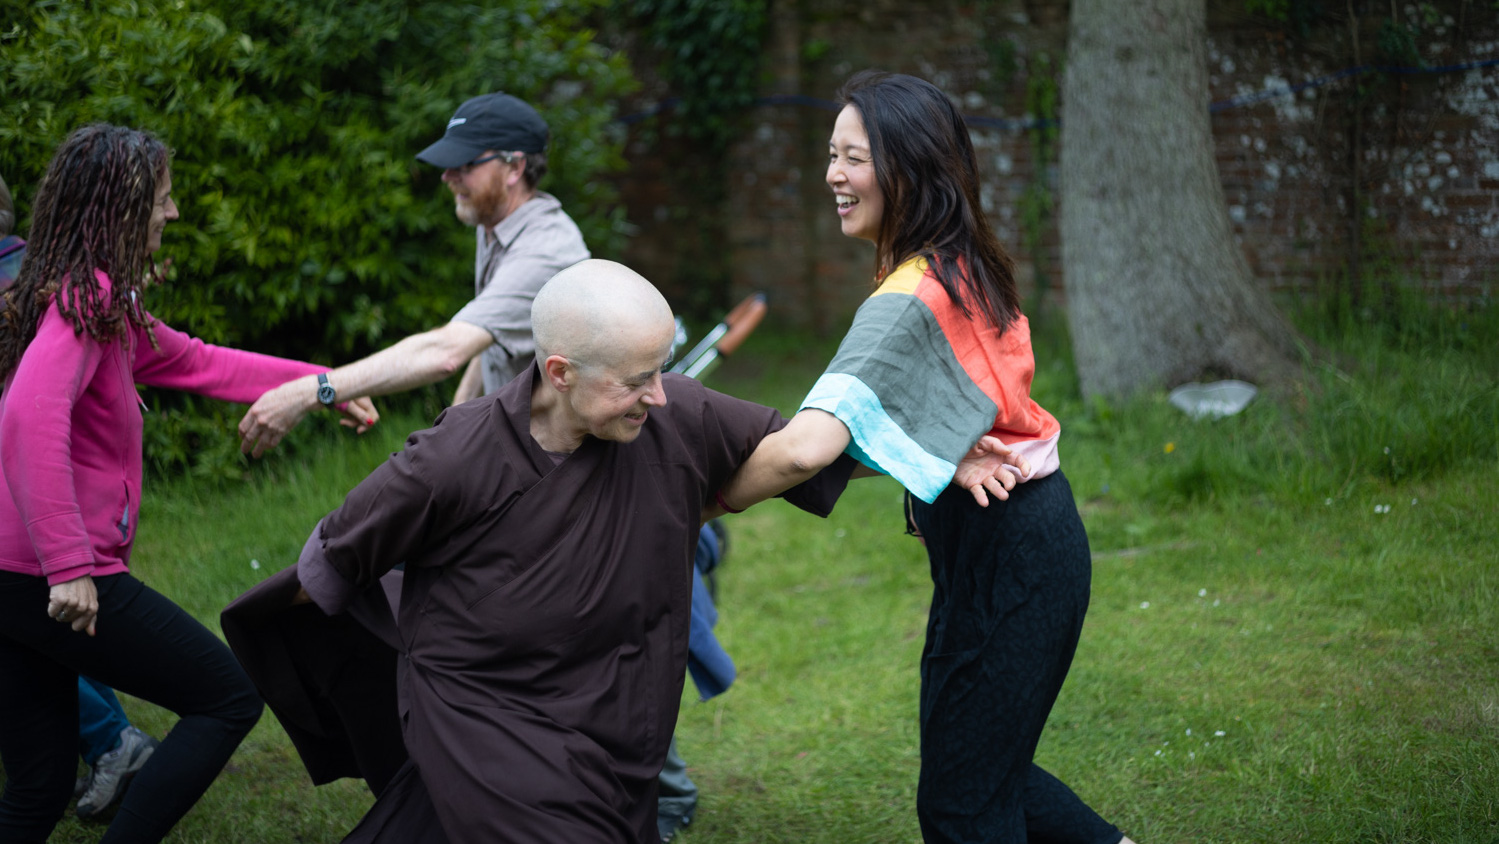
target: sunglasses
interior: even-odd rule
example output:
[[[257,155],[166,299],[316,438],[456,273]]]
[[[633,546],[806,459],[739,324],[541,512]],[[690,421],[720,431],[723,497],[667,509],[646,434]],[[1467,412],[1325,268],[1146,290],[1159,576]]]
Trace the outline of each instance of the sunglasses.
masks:
[[[479,157],[464,165],[450,169],[462,176],[466,176],[476,167],[492,160],[500,159],[504,164],[510,164],[518,157],[523,156],[525,153],[513,152],[497,152],[489,155]]]

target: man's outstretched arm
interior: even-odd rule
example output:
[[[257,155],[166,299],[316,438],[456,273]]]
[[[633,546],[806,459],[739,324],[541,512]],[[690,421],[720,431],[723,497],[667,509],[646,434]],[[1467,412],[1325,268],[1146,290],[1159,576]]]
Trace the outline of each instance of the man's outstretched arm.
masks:
[[[489,331],[466,322],[453,321],[441,327],[407,337],[387,348],[360,360],[332,370],[327,376],[340,402],[361,397],[388,395],[443,380],[460,370],[494,341]],[[290,381],[263,394],[250,408],[240,422],[241,451],[257,457],[273,447],[310,411],[319,407],[317,376],[311,375]]]

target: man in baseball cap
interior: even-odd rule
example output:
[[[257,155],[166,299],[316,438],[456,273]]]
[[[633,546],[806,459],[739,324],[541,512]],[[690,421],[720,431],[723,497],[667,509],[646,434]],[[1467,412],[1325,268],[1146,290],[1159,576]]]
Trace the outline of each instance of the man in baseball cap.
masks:
[[[464,374],[454,396],[455,405],[494,391],[531,366],[534,356],[530,311],[535,294],[558,271],[590,257],[579,229],[554,197],[536,188],[547,169],[548,125],[531,106],[511,95],[495,92],[466,100],[448,122],[443,136],[418,154],[417,159],[443,169],[442,179],[454,196],[456,216],[463,224],[476,227],[475,297],[445,325],[406,338],[366,358],[323,374],[289,382],[262,395],[241,420],[242,449],[257,455],[274,446],[309,411],[323,403],[390,394],[442,380],[461,370]]]
[[[508,94],[494,93],[473,98],[462,104],[448,122],[445,135],[415,156],[421,161],[443,169],[462,167],[485,154],[488,150],[497,149],[535,155],[544,154],[549,138],[548,126],[537,112],[522,100]]]

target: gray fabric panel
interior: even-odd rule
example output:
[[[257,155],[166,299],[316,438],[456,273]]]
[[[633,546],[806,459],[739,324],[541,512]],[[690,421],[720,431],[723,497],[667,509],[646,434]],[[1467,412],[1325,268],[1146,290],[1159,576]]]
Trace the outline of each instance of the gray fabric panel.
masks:
[[[852,326],[826,371],[854,376],[871,388],[879,397],[885,413],[930,454],[957,463],[977,439],[992,429],[999,408],[970,378],[963,369],[930,308],[914,295],[891,293],[871,297],[859,308]]]

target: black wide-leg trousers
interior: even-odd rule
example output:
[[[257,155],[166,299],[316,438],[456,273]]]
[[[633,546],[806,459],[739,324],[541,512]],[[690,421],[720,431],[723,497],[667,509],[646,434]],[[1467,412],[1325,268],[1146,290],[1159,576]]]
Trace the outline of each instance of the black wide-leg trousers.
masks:
[[[1040,735],[1064,681],[1077,646],[1089,600],[1091,561],[1087,538],[1066,480],[1061,471],[1017,486],[1006,501],[979,507],[968,491],[952,485],[931,505],[913,499],[909,504],[913,520],[923,536],[930,558],[934,592],[921,668],[921,767],[918,791],[918,814],[925,843],[939,844],[1117,844],[1123,834],[1081,801],[1067,786],[1032,762]]]

